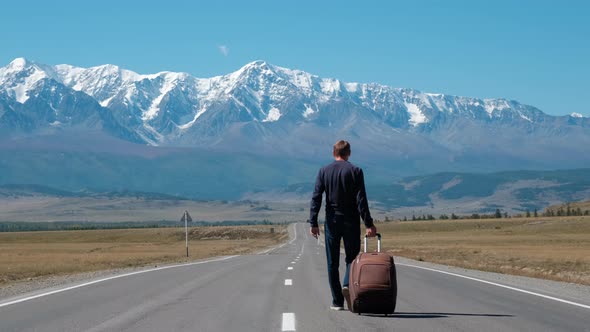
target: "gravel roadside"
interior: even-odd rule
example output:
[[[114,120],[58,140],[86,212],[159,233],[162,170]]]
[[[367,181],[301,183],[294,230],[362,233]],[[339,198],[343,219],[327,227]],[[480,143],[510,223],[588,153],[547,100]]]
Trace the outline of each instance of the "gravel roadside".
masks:
[[[47,292],[58,289],[113,276],[138,271],[169,265],[180,264],[178,263],[168,263],[164,264],[155,264],[138,267],[121,268],[117,269],[88,272],[66,275],[57,275],[30,279],[16,282],[0,287],[0,302],[8,302],[8,300],[26,295],[31,296],[37,293]]]

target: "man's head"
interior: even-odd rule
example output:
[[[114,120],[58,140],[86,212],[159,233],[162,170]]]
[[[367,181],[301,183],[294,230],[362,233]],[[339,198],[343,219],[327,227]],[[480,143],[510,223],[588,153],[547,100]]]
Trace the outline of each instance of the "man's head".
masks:
[[[349,160],[348,159],[351,154],[351,150],[349,142],[342,140],[339,141],[335,143],[333,147],[333,155],[335,159]]]

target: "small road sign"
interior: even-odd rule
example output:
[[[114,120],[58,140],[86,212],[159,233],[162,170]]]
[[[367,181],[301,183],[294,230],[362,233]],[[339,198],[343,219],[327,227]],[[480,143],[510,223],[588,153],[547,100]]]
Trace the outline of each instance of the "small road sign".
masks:
[[[180,221],[183,222],[192,222],[192,218],[189,213],[189,212],[185,210],[185,211]]]

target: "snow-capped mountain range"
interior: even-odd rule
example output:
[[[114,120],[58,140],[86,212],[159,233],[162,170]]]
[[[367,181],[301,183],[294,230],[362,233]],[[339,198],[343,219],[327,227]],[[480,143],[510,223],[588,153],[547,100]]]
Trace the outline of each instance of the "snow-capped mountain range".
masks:
[[[18,58],[0,69],[0,134],[8,137],[58,133],[70,130],[97,130],[130,142],[153,146],[194,147],[225,151],[239,149],[261,154],[287,154],[314,159],[327,153],[336,138],[346,138],[362,148],[355,150],[363,160],[403,161],[407,169],[421,171],[455,169],[458,164],[462,170],[526,168],[554,168],[553,160],[563,154],[566,158],[560,165],[571,167],[587,165],[590,160],[590,119],[572,111],[570,116],[551,116],[532,106],[505,99],[483,99],[426,93],[411,89],[390,87],[378,84],[347,83],[273,65],[263,61],[252,62],[230,74],[209,78],[196,78],[186,73],[166,72],[143,75],[112,65],[83,68],[67,65],[46,65],[22,58]]]

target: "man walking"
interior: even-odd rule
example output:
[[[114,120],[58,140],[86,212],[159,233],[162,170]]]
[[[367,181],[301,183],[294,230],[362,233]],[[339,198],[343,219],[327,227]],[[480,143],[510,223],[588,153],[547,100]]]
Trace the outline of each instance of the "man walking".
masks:
[[[333,146],[333,154],[335,161],[328,165],[321,168],[317,176],[315,187],[311,202],[309,223],[311,227],[310,232],[316,239],[320,234],[318,223],[318,216],[321,206],[323,193],[326,192],[326,201],[325,242],[329,280],[332,296],[332,310],[344,310],[344,300],[347,301],[348,308],[351,308],[349,292],[349,277],[350,265],[360,251],[360,217],[364,221],[367,236],[374,237],[376,233],[376,229],[373,223],[368,206],[362,169],[347,161],[351,154],[350,144],[346,141],[340,140]],[[345,252],[346,272],[341,286],[339,274],[340,246],[341,238],[344,242]]]

